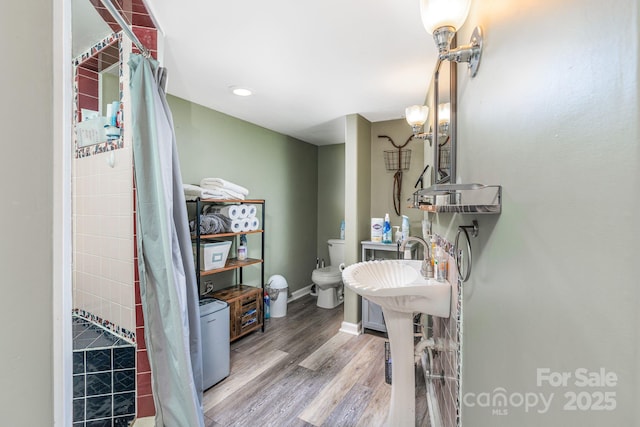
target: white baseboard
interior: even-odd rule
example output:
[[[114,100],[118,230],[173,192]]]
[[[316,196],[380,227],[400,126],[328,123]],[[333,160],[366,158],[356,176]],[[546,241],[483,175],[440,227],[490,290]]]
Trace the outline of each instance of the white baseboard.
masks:
[[[362,322],[359,322],[356,324],[343,321],[341,325],[341,327],[339,331],[342,332],[353,335],[358,335],[362,334]]]
[[[308,285],[308,286],[297,290],[291,293],[291,295],[288,299],[288,302],[291,302],[300,298],[310,293],[312,285]]]

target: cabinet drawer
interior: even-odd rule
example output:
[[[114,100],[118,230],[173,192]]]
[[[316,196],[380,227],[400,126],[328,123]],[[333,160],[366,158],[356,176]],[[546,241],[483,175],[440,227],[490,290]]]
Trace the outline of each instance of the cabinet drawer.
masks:
[[[240,303],[242,307],[244,307],[252,304],[254,305],[256,304],[258,299],[258,293],[254,293],[250,295],[245,295],[240,298]]]

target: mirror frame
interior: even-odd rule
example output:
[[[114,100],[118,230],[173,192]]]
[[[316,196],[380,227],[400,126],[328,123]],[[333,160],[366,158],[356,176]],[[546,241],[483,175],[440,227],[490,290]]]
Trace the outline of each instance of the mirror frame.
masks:
[[[449,174],[442,178],[437,177],[444,159],[439,140],[438,108],[440,96],[439,87],[440,72],[444,61],[439,58],[437,61],[433,77],[433,88],[432,123],[433,141],[437,141],[433,145],[433,157],[432,184],[455,183],[457,171],[456,165],[457,161],[457,63],[454,61],[445,61],[449,68],[449,90],[450,116],[448,133],[450,146],[449,151]],[[451,50],[457,46],[456,40],[457,36],[453,36],[450,46]]]
[[[119,138],[111,140],[106,139],[98,143],[80,147],[78,143],[77,124],[81,122],[82,109],[88,109],[100,112],[99,73],[116,64],[119,64],[119,100],[122,109],[123,94],[122,87],[122,37],[120,33],[111,33],[88,50],[73,60],[74,72],[74,134],[75,157],[80,158],[121,148],[123,147],[123,130]]]

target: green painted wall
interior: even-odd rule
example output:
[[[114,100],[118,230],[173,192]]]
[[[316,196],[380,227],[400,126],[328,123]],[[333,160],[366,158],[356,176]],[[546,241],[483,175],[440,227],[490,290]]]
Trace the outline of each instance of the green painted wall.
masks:
[[[318,241],[317,252],[320,259],[324,258],[328,266],[329,258],[327,240],[333,238],[339,238],[340,224],[344,218],[345,206],[345,144],[330,145],[318,147],[318,226],[317,231]]]
[[[265,281],[273,274],[281,274],[286,278],[291,292],[309,285],[311,273],[315,265],[317,247],[318,187],[318,147],[246,122],[170,95],[168,101],[173,114],[183,182],[197,184],[205,177],[221,177],[250,189],[249,197],[265,199],[267,208],[265,242]],[[259,257],[259,237],[254,235],[249,238],[249,257]],[[258,266],[245,269],[245,283],[256,284],[259,272]],[[210,276],[217,288],[232,284],[233,278],[218,275]]]
[[[0,91],[11,104],[4,109],[1,118],[6,150],[0,161],[0,185],[3,197],[3,210],[0,228],[3,243],[0,247],[0,271],[2,271],[3,295],[0,305],[0,335],[5,343],[0,354],[0,402],[1,424],[8,426],[50,426],[54,424],[54,354],[53,327],[53,261],[54,253],[53,228],[54,200],[53,196],[54,162],[54,116],[54,45],[51,41],[53,33],[53,2],[38,0],[34,2],[3,2],[0,8],[0,34],[6,42],[2,54],[4,63],[16,65],[4,67],[0,84]],[[24,188],[40,189],[36,194]]]
[[[356,114],[346,116],[346,132],[345,165],[349,165],[345,173],[345,208],[346,226],[345,251],[345,263],[349,265],[359,261],[361,252],[361,241],[367,240],[369,236],[371,197],[371,123],[361,116]],[[344,294],[344,319],[347,324],[357,325],[361,320],[360,296],[346,288]]]

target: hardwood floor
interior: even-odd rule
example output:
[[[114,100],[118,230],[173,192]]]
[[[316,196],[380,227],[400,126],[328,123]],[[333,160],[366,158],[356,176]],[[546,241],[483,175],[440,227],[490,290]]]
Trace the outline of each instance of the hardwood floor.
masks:
[[[231,344],[231,375],[204,393],[204,404],[206,427],[233,426],[382,426],[387,416],[391,387],[384,382],[384,337],[369,333],[357,336],[338,332],[343,316],[342,306],[329,310],[318,308],[315,304],[315,298],[308,295],[289,304],[286,317],[268,319],[265,332],[256,332]],[[426,407],[425,398],[416,401],[416,426],[426,422],[424,414]]]

